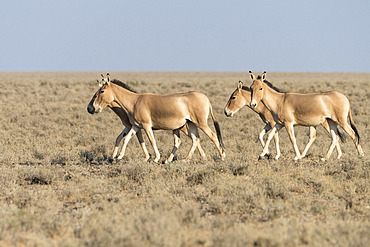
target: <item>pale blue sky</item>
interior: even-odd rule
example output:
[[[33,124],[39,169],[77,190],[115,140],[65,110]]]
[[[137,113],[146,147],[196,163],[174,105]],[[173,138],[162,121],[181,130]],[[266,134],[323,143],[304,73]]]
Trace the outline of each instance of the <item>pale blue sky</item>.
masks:
[[[41,0],[26,1],[20,0],[3,0],[1,4],[0,42],[1,46],[0,71],[246,71],[250,70],[263,71],[358,72],[370,72],[370,0],[310,0],[264,1],[235,0],[221,1],[215,0],[155,1],[65,0],[61,1]]]

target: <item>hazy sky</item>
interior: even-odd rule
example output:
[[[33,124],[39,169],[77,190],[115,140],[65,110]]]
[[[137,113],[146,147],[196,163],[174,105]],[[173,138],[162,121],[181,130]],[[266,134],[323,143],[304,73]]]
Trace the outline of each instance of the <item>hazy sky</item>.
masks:
[[[250,70],[259,71],[365,72],[370,72],[370,0],[283,0],[279,1],[243,0],[187,0],[181,1],[171,0],[165,1],[117,0],[113,1],[83,0],[43,1],[3,0],[1,4],[0,42],[1,46],[0,71],[246,71]]]

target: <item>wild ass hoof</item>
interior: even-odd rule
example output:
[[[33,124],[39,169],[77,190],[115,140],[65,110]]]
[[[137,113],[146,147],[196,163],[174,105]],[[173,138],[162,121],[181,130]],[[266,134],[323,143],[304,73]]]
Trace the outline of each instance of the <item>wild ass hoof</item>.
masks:
[[[170,163],[171,161],[170,162],[167,158],[167,160],[163,160],[162,163],[162,164],[166,165]]]
[[[174,161],[178,160],[177,156],[175,156],[171,154],[166,160],[162,161],[162,164],[168,164],[172,162],[173,161]]]
[[[117,160],[121,160],[123,158],[123,154],[122,156],[120,155],[115,159]]]
[[[226,152],[224,150],[221,155],[221,160],[224,161],[226,156]]]
[[[264,156],[259,155],[261,156],[258,157],[258,161],[262,160]]]
[[[115,157],[109,157],[108,160],[109,163],[113,163],[115,159],[113,158]]]

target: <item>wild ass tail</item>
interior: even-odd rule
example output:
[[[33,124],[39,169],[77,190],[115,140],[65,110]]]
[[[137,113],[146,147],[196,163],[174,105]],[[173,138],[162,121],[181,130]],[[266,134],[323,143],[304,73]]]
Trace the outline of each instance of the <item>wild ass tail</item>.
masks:
[[[222,140],[220,125],[219,124],[213,113],[212,107],[211,103],[209,103],[209,107],[211,116],[213,120],[216,131],[217,137],[220,144],[220,146],[224,152],[225,147]]]
[[[351,112],[351,110],[349,107],[349,114],[348,114],[351,126],[352,129],[354,130],[356,137],[357,144],[359,144],[360,138],[358,131],[354,123]]]

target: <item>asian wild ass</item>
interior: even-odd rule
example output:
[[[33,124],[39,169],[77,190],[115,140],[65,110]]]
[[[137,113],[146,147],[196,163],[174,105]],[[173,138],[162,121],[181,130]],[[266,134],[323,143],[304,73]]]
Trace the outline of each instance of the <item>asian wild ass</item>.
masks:
[[[113,161],[116,157],[118,160],[122,159],[126,151],[122,149],[122,151],[117,158],[118,151],[118,147],[121,141],[128,133],[132,126],[126,113],[116,102],[111,102],[113,103],[109,106],[113,112],[117,114],[121,121],[124,126],[123,130],[116,139],[114,148],[113,153],[110,159]],[[139,129],[136,134],[138,140],[143,151],[145,155],[145,159],[148,160],[150,156],[147,150],[142,134],[141,129]],[[88,111],[93,107],[93,103],[95,99],[97,94],[95,94],[89,103],[87,107]],[[202,149],[199,141],[197,146],[200,156],[205,157],[204,151]],[[181,129],[190,139],[191,137],[188,132],[187,126],[183,126]],[[111,82],[120,85],[125,86],[129,88],[127,85],[120,81],[115,79]],[[108,79],[102,75],[102,83],[98,82],[100,88]],[[191,125],[194,123],[189,122],[187,124]],[[192,126],[192,128],[196,128],[196,126]]]
[[[269,109],[273,116],[276,123],[269,135],[261,156],[266,154],[268,145],[276,131],[279,131],[282,127],[286,128],[296,154],[294,159],[298,160],[303,157],[300,153],[297,145],[294,133],[294,125],[308,126],[314,128],[327,122],[329,126],[332,142],[326,155],[322,160],[328,160],[335,146],[338,145],[337,127],[338,123],[353,140],[358,152],[362,157],[364,154],[359,142],[360,137],[354,124],[348,99],[342,94],[336,91],[332,91],[323,93],[308,93],[304,94],[294,93],[281,93],[274,90],[264,83],[261,79],[266,75],[266,71],[262,77],[255,77],[250,70],[249,72],[253,82],[250,88],[252,90],[250,106],[255,108],[260,104],[264,104]],[[342,154],[338,152],[338,160]],[[347,121],[348,117],[350,121],[350,126]]]

